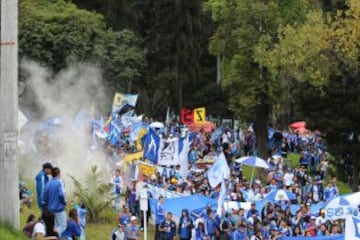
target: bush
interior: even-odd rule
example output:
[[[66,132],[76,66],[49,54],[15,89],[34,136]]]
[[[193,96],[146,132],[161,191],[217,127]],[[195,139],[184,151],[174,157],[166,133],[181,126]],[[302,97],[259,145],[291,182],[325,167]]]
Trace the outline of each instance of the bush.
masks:
[[[75,188],[74,194],[76,198],[77,198],[84,204],[87,209],[89,216],[89,222],[99,222],[100,218],[99,217],[102,212],[110,205],[113,199],[111,192],[112,186],[104,182],[101,178],[100,173],[97,169],[97,166],[92,166],[91,172],[86,174],[83,183],[71,176],[69,177],[73,180]]]

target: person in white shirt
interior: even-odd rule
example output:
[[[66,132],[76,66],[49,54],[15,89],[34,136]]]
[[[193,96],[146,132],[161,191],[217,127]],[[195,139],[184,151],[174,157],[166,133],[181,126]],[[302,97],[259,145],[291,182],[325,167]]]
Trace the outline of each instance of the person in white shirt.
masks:
[[[46,237],[46,230],[44,222],[40,219],[39,220],[35,225],[32,234],[32,239],[37,240],[55,240],[59,238],[52,236],[49,237]]]
[[[316,218],[315,223],[316,226],[318,227],[322,224],[326,222],[325,215],[325,211],[326,211],[325,209],[321,209],[320,211],[320,215]]]
[[[283,178],[284,180],[284,184],[286,187],[290,187],[293,183],[293,179],[294,175],[291,171],[292,170],[288,169]]]
[[[119,224],[117,229],[112,233],[112,235],[111,239],[114,240],[123,240],[127,239],[125,237],[125,225],[123,224]]]

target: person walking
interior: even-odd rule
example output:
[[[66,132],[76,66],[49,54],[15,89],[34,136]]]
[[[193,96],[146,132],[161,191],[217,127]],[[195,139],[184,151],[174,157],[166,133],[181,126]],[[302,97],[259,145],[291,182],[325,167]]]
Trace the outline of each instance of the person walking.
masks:
[[[156,226],[155,233],[155,239],[159,239],[160,238],[160,234],[159,227],[161,223],[165,220],[165,216],[164,201],[164,197],[162,196],[160,196],[159,199],[156,209],[155,228]]]

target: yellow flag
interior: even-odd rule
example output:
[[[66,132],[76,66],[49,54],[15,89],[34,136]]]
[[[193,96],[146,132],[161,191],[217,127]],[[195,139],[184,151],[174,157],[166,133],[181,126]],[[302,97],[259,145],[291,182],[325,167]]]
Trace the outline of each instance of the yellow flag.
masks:
[[[113,101],[113,105],[116,106],[121,106],[123,104],[123,100],[124,96],[122,93],[115,93],[114,99]]]
[[[138,164],[139,170],[140,172],[145,175],[150,176],[154,174],[155,174],[157,168],[155,167],[157,166],[151,166],[146,164],[140,163]]]
[[[143,128],[143,129],[140,130],[138,137],[136,141],[135,145],[138,151],[141,151],[142,149],[141,140],[143,137],[147,132],[147,130]]]
[[[194,122],[197,123],[204,123],[206,120],[206,111],[205,107],[200,107],[202,108],[195,108],[194,111]]]
[[[126,155],[123,159],[123,161],[127,163],[131,163],[134,160],[138,160],[142,158],[143,157],[143,153],[142,151],[140,152],[134,153]]]

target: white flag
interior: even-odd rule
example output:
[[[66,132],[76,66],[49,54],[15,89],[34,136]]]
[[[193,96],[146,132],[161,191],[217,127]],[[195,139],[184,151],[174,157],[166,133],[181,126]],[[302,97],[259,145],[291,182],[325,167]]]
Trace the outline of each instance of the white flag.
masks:
[[[226,161],[224,153],[221,153],[217,158],[214,164],[208,169],[207,174],[208,179],[211,187],[214,188],[221,182],[224,180],[222,179],[230,179],[230,170],[227,161]]]

